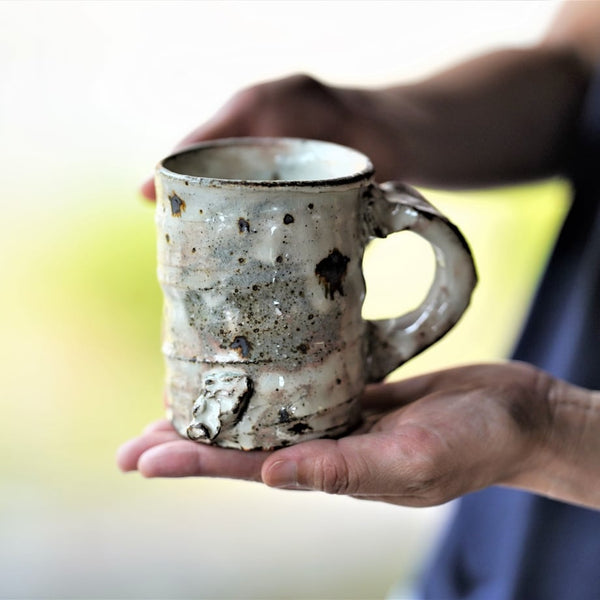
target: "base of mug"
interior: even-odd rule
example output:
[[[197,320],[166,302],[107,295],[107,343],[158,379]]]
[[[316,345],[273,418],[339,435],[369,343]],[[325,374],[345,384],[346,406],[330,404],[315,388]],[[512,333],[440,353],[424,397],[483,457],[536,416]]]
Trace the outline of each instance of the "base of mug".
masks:
[[[348,400],[339,405],[327,408],[310,415],[305,415],[301,418],[295,418],[288,415],[280,415],[279,422],[270,424],[252,423],[242,421],[229,429],[221,432],[211,439],[207,436],[197,435],[190,435],[190,427],[189,423],[176,418],[170,410],[167,416],[181,437],[197,442],[229,449],[252,450],[273,450],[293,445],[302,442],[317,439],[336,439],[349,434],[360,426],[362,421],[360,407],[357,396]]]

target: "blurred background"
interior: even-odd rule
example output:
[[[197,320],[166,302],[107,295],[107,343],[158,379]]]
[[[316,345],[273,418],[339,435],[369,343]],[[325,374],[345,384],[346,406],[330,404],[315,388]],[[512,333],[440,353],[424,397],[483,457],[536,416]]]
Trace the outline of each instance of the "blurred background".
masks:
[[[109,2],[0,2],[0,205],[3,227],[0,236],[0,322],[0,598],[383,598],[394,586],[404,598],[453,508],[409,509],[322,495],[269,490],[252,483],[211,480],[148,480],[118,471],[113,460],[117,446],[162,414],[161,392],[163,368],[159,347],[160,293],[156,282],[153,210],[136,192],[155,164],[186,132],[207,118],[240,87],[300,70],[338,84],[373,86],[416,79],[470,55],[503,45],[526,44],[539,38],[559,6],[552,1],[464,2],[442,0],[418,2]],[[457,193],[429,190],[430,199],[459,225],[473,246],[481,281],[467,315],[449,336],[393,375],[401,377],[448,365],[501,358],[509,352],[568,202],[568,186],[556,180],[518,187]],[[432,276],[431,252],[408,233],[371,246],[365,260],[369,293],[364,309],[367,318],[390,316],[419,303]]]

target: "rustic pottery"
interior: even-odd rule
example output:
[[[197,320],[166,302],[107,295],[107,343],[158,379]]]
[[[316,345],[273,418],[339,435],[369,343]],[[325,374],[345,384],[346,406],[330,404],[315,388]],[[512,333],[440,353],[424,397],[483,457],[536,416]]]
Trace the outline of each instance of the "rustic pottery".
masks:
[[[173,426],[182,436],[201,442],[248,450],[275,448],[318,437],[337,437],[354,429],[360,421],[359,398],[366,382],[379,381],[401,364],[439,339],[456,323],[468,305],[477,278],[469,249],[460,231],[414,190],[400,183],[375,184],[370,159],[353,149],[320,141],[280,138],[241,138],[206,142],[168,157],[157,166],[158,275],[164,295],[163,350],[166,362],[166,403]],[[398,318],[369,322],[360,317],[365,290],[361,267],[363,252],[370,239],[409,229],[432,243],[436,258],[436,275],[425,301],[415,310]]]

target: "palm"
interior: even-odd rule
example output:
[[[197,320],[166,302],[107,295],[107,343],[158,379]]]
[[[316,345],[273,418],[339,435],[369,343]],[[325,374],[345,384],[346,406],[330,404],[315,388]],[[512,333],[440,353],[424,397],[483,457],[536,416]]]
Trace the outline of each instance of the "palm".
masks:
[[[123,470],[139,469],[145,476],[212,476],[254,480],[281,487],[313,489],[405,505],[428,505],[440,503],[467,492],[495,483],[510,483],[529,467],[537,429],[531,424],[545,421],[539,418],[545,411],[543,394],[535,394],[530,390],[542,390],[549,384],[539,372],[522,365],[510,364],[466,367],[431,374],[395,383],[369,386],[363,398],[365,420],[362,427],[352,435],[336,440],[315,440],[272,452],[227,450],[181,439],[166,420],[157,422],[121,449],[118,461]],[[291,479],[288,471],[281,471],[291,460],[296,466],[296,477]]]

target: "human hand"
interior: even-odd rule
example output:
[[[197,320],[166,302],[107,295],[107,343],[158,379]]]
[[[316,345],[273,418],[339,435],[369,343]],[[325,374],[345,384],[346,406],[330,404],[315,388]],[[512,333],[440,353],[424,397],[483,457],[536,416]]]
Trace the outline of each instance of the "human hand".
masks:
[[[402,149],[402,136],[393,134],[396,117],[392,117],[386,101],[386,92],[372,90],[343,88],[326,85],[307,75],[294,75],[289,77],[252,86],[238,92],[209,120],[191,132],[174,149],[179,150],[198,142],[218,138],[253,136],[280,136],[319,139],[340,143],[363,151],[374,162],[380,181],[399,177],[398,165],[403,163],[398,155]],[[149,199],[155,199],[154,181],[149,179],[142,185],[142,193]]]
[[[152,425],[139,437],[125,444],[119,451],[118,464],[124,471],[137,470],[148,477],[210,476],[261,481],[270,486],[291,489],[315,490],[408,506],[426,506],[439,504],[469,492],[496,484],[519,487],[568,501],[600,507],[600,483],[596,474],[600,451],[597,417],[597,399],[594,394],[559,381],[532,367],[521,363],[468,366],[441,371],[393,383],[368,386],[363,399],[365,425],[354,434],[337,440],[312,440],[272,452],[228,450],[184,440],[164,421]]]

